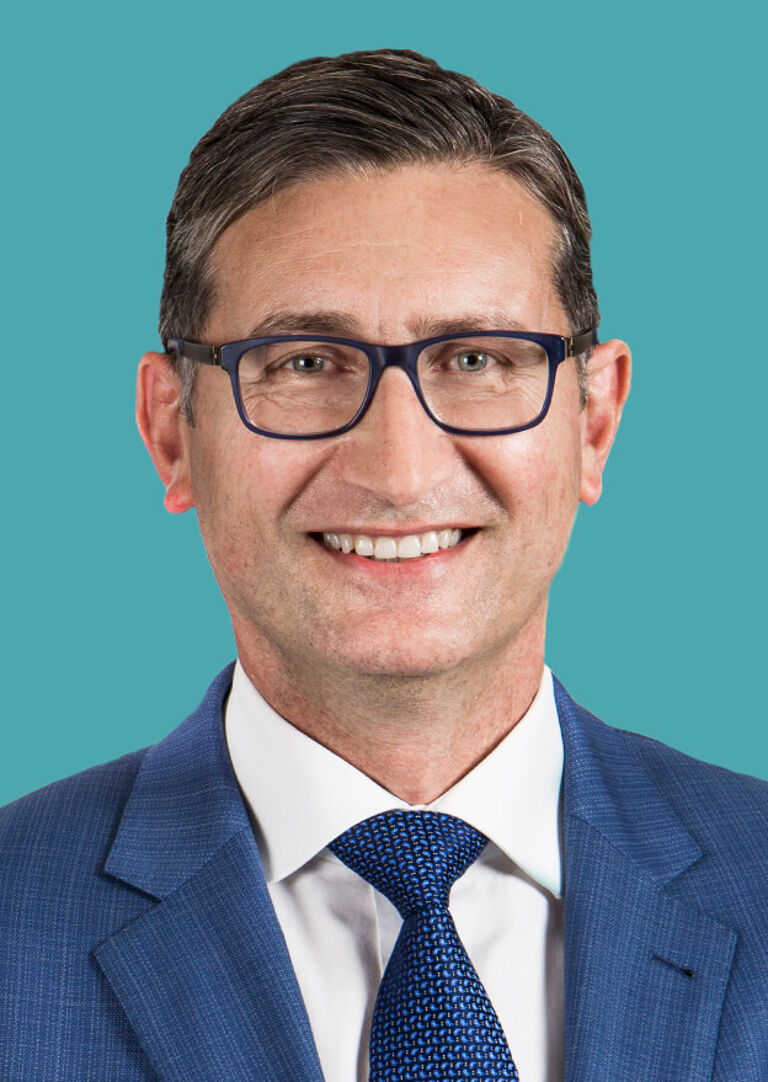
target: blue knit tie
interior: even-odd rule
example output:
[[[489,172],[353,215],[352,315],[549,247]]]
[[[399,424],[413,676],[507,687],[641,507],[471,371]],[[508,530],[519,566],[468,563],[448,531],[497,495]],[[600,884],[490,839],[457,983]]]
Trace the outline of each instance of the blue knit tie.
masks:
[[[380,984],[371,1025],[369,1082],[448,1082],[452,1080],[502,1080],[517,1082],[519,1076],[495,1012],[459,937],[447,906],[451,887],[481,852],[488,839],[458,818],[430,812],[389,812],[359,823],[330,843],[330,848],[343,862],[391,900],[403,918],[403,925]]]

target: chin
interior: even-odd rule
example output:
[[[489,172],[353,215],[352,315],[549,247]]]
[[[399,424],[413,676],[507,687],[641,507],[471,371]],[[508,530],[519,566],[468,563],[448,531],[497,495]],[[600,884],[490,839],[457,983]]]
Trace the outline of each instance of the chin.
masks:
[[[336,652],[333,660],[338,667],[361,676],[400,678],[425,678],[449,672],[459,667],[476,652],[467,641],[407,641],[404,636],[399,642],[395,636],[382,643],[369,641],[359,644],[358,649],[351,649],[352,644],[347,640]]]

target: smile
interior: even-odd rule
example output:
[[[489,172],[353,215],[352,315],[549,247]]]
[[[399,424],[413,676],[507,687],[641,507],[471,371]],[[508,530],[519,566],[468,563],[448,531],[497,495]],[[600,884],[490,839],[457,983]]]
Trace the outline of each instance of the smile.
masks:
[[[430,531],[398,537],[323,532],[322,537],[323,544],[328,548],[347,554],[352,553],[375,560],[409,560],[436,553],[441,550],[455,547],[465,535],[465,531],[455,528],[447,528],[439,531]]]

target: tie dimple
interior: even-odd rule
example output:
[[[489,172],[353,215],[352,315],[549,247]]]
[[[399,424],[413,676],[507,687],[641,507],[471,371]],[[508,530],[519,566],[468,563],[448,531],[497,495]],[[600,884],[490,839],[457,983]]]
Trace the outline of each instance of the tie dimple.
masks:
[[[371,1025],[369,1082],[446,1082],[456,1080],[503,1080],[517,1082],[518,1074],[497,1016],[461,942],[448,909],[450,888],[482,851],[487,838],[458,818],[431,812],[388,812],[356,825],[329,844],[332,851],[355,872],[388,897],[402,915],[404,922],[380,985]]]

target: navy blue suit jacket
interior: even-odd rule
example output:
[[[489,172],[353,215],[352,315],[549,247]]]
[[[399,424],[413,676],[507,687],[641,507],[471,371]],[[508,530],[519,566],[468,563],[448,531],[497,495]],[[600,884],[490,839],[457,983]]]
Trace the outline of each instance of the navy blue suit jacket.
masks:
[[[232,677],[229,668],[216,679],[198,710],[160,744],[47,787],[0,810],[0,1080],[6,1082],[321,1082],[322,1076],[303,1002],[267,891],[252,828],[232,770],[224,739],[222,705]],[[567,1082],[766,1082],[768,1075],[768,784],[695,761],[648,739],[607,727],[555,686],[564,742],[565,1045]]]

